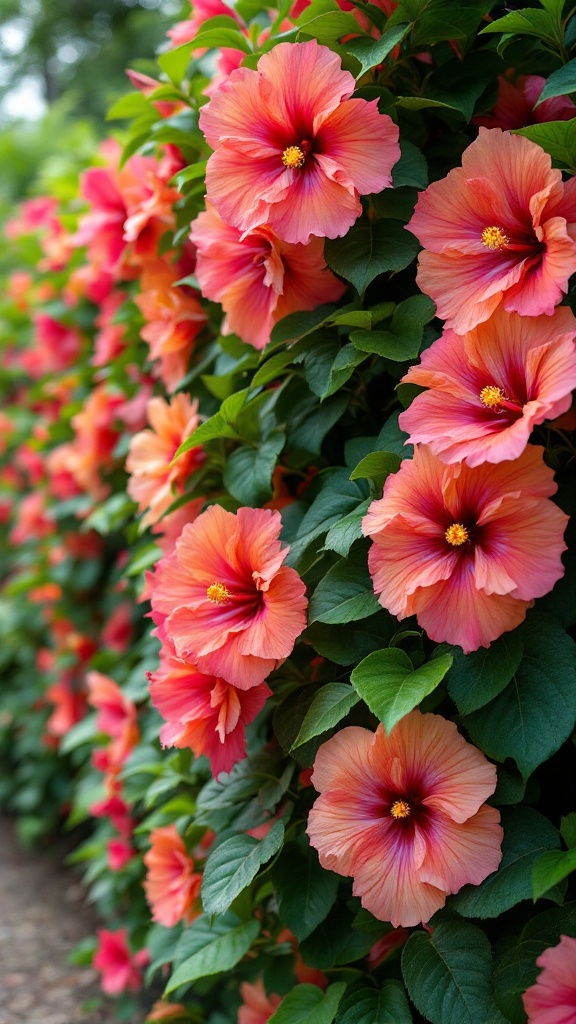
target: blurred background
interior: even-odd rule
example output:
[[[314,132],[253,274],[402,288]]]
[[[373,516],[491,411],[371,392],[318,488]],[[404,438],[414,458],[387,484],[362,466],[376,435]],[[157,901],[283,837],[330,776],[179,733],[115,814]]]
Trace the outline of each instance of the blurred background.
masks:
[[[152,59],[156,50],[167,42],[165,32],[186,5],[178,0],[0,0],[0,219],[10,203],[21,196],[42,190],[53,179],[58,180],[60,190],[68,176],[72,178],[94,150],[94,141],[111,129],[105,121],[106,110],[117,97],[132,90],[124,72],[128,65],[144,72],[156,70]]]

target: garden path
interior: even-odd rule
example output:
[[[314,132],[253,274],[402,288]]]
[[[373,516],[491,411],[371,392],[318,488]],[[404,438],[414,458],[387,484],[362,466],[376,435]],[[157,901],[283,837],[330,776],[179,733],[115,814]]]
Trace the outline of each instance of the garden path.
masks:
[[[31,853],[22,849],[16,839],[12,823],[1,817],[0,822],[0,1024],[113,1024],[116,1020],[110,1001],[102,1000],[96,972],[90,969],[74,967],[67,960],[69,953],[81,939],[93,933],[96,925],[92,912],[83,902],[84,892],[76,878],[57,861],[53,853]]]

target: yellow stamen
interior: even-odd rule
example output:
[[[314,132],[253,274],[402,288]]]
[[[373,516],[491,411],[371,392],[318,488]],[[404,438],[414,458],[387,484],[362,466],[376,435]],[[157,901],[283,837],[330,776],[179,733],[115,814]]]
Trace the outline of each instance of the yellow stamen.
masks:
[[[495,226],[489,226],[484,228],[481,235],[481,242],[488,248],[494,250],[502,250],[507,248],[509,244],[509,239],[506,235],[501,227]]]
[[[456,546],[460,546],[467,542],[469,538],[469,533],[465,526],[459,523],[453,523],[445,532],[445,538],[449,544]]]
[[[405,818],[409,816],[411,812],[410,804],[403,800],[396,800],[392,805],[390,809],[390,813],[396,820]]]
[[[301,168],[305,162],[305,154],[299,146],[289,146],[283,151],[282,158],[282,162],[284,166],[290,169],[294,169]]]
[[[500,408],[503,401],[506,401],[506,395],[502,388],[494,385],[488,385],[481,389],[479,396],[481,401],[487,408],[496,410]]]
[[[232,596],[231,592],[222,583],[216,582],[207,588],[206,594],[209,600],[218,604],[225,604]]]

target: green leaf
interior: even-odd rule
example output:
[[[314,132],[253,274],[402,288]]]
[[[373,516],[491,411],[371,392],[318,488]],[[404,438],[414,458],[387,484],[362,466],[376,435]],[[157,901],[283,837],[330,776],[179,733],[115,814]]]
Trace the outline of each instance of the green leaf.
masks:
[[[567,847],[571,849],[576,847],[576,811],[566,816],[561,818],[560,833]]]
[[[418,147],[406,140],[401,140],[401,158],[394,166],[392,172],[394,189],[405,186],[414,187],[420,189],[426,188],[428,181],[428,172],[426,159]]]
[[[346,312],[342,312],[337,315],[330,317],[330,324],[359,327],[367,329],[372,328],[373,316],[373,310],[356,309]],[[390,303],[390,313],[393,311],[394,303]]]
[[[537,900],[569,875],[576,870],[576,848],[565,851],[554,851],[544,853],[534,865],[532,878],[533,888],[533,899]]]
[[[106,115],[106,120],[111,120],[138,117],[143,114],[148,115],[152,112],[149,101],[139,92],[132,92],[120,98],[111,106]]]
[[[561,68],[550,75],[535,105],[535,107],[546,100],[554,97],[567,95],[576,91],[576,58],[566,64]]]
[[[556,37],[556,26],[554,21],[546,11],[527,8],[518,11],[513,11],[494,21],[482,29],[480,34],[486,34],[499,32],[510,34],[522,34],[555,41]]]
[[[222,476],[224,487],[243,505],[259,507],[272,497],[272,478],[278,456],[284,445],[286,435],[281,431],[274,431],[265,442],[256,447],[242,447],[235,449],[228,458]]]
[[[214,439],[221,438],[232,438],[236,439],[242,437],[243,422],[248,423],[255,418],[262,403],[269,397],[265,394],[261,394],[249,400],[250,389],[246,388],[231,395],[223,401],[219,411],[194,431],[192,435],[183,442],[174,456],[176,459],[190,449]]]
[[[361,479],[369,479],[373,481],[377,490],[381,489],[385,480],[390,474],[399,471],[401,459],[395,453],[389,452],[376,451],[369,454],[360,460],[350,475],[350,480]]]
[[[551,756],[571,734],[576,720],[576,644],[553,619],[529,613],[527,620],[518,630],[524,646],[524,654],[513,679],[499,695],[483,708],[465,717],[465,725],[473,741],[488,756],[503,763],[508,756],[514,759],[523,777],[527,778],[536,767]]]
[[[560,166],[574,171],[576,167],[576,118],[569,121],[553,121],[516,130],[512,133],[521,135],[541,146]]]
[[[358,78],[372,68],[382,63],[396,45],[401,42],[410,30],[410,24],[400,24],[387,31],[376,41],[371,37],[364,36],[352,39],[344,44],[346,50],[354,56],[360,62],[361,68]]]
[[[352,511],[331,526],[326,536],[324,544],[325,549],[334,551],[342,556],[347,557],[352,544],[363,536],[362,531],[362,521],[372,500],[368,497]]]
[[[341,683],[328,683],[319,690],[307,712],[296,739],[292,746],[292,750],[311,739],[331,729],[340,722],[360,699],[358,694],[351,686]]]
[[[450,667],[452,660],[451,655],[443,655],[428,662],[415,670],[409,657],[405,652],[397,648],[388,648],[371,654],[360,663],[351,674],[351,682],[370,709],[380,719],[388,734],[395,724],[437,687]]]
[[[323,400],[336,391],[349,379],[357,365],[367,357],[363,353],[359,353],[353,345],[349,344],[341,346],[338,336],[332,331],[323,333],[306,353],[304,357],[304,363],[307,382],[311,390]]]
[[[283,999],[281,1004],[269,1019],[269,1024],[331,1024],[335,1017],[341,999],[347,986],[344,982],[338,982],[329,986],[325,993],[315,985],[303,984],[295,986]]]
[[[405,269],[415,258],[419,248],[418,240],[400,224],[392,220],[380,220],[373,223],[364,217],[357,221],[343,238],[327,239],[325,243],[325,259],[332,270],[346,280],[351,282],[361,295],[368,286],[379,274],[389,271],[399,271]]]
[[[189,945],[193,943],[194,952],[177,968],[166,987],[165,994],[169,994],[181,986],[203,978],[230,970],[245,956],[260,930],[260,923],[253,919],[242,923],[235,915],[228,914],[212,923],[209,915],[203,914],[193,922],[186,935]]]
[[[157,62],[162,69],[177,86],[180,86],[188,68],[191,59],[193,46],[190,42],[183,45],[160,54],[157,58]]]
[[[347,469],[339,468],[327,473],[321,490],[312,503],[302,519],[296,538],[292,543],[287,558],[287,564],[295,568],[299,559],[312,541],[324,534],[345,515],[355,510],[360,502],[367,497],[367,485],[350,481]]]
[[[297,843],[287,843],[272,869],[272,879],[278,903],[278,914],[281,922],[295,934],[300,943],[307,938],[326,917],[335,901],[340,878],[336,874],[321,867],[315,850],[309,848],[305,852]]]
[[[175,174],[172,181],[178,190],[181,190],[184,185],[191,181],[195,181],[205,176],[207,160],[191,164]]]
[[[299,311],[285,316],[274,325],[271,332],[271,344],[275,345],[282,342],[288,342],[297,340],[312,332],[329,320],[331,314],[338,308],[333,304],[324,304],[310,311]]]
[[[394,361],[405,361],[415,358],[418,354],[422,343],[424,327],[433,317],[435,312],[434,304],[427,296],[417,295],[403,301],[395,307],[389,330],[368,332],[364,331],[352,332],[350,338],[354,345],[364,351],[374,352]]]
[[[420,931],[412,934],[402,953],[402,973],[410,996],[419,1012],[434,1024],[495,1024],[502,1019],[493,1000],[491,986],[491,949],[485,934],[478,928],[465,921],[441,921],[434,926],[432,934]]]
[[[367,986],[349,989],[341,1003],[337,1024],[412,1024],[412,1017],[404,989],[400,982],[394,979],[385,979],[379,989]]]
[[[504,830],[504,838],[502,846],[503,856],[500,866],[478,886],[467,885],[450,900],[450,907],[465,917],[486,918],[497,917],[523,900],[532,898],[532,870],[542,853],[560,847],[559,833],[548,820],[536,810],[525,806],[504,809],[502,813],[502,823]]]
[[[284,835],[284,826],[282,821],[277,821],[264,839],[259,841],[248,835],[238,835],[226,840],[218,846],[209,855],[204,868],[201,892],[202,905],[206,913],[217,914],[225,912],[237,896],[252,882],[260,867],[270,859],[281,847]]]
[[[308,627],[305,633],[306,642],[310,643],[317,653],[339,665],[347,666],[356,663],[369,654],[381,648],[383,644],[389,642],[397,628],[397,620],[388,615],[382,609],[370,618],[349,625],[344,632],[339,626],[330,626],[318,623]]]
[[[306,965],[325,971],[334,967],[352,963],[366,956],[376,940],[374,932],[353,928],[354,918],[350,911],[337,904],[323,922],[299,946]]]
[[[68,730],[68,731],[62,738],[59,745],[59,753],[66,754],[86,743],[94,744],[98,731],[97,727],[96,714],[88,714]]]
[[[519,667],[524,651],[524,646],[518,630],[504,634],[491,644],[489,648],[482,648],[466,656],[459,647],[450,648],[453,658],[453,664],[446,678],[446,685],[449,693],[461,714],[468,714],[486,705],[506,687]]]
[[[366,554],[363,548],[346,559],[342,559],[333,566],[319,583],[311,598],[309,608],[309,623],[317,621],[329,624],[343,623],[365,618],[377,611],[379,607],[368,571]]]

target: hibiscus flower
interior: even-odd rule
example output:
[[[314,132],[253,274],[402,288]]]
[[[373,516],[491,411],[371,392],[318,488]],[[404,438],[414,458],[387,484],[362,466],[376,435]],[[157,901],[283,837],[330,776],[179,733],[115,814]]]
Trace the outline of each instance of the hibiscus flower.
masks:
[[[446,897],[468,883],[478,885],[499,866],[502,834],[499,812],[484,802],[496,789],[496,769],[479,750],[464,740],[453,723],[439,716],[414,710],[398,722],[387,736],[381,724],[375,733],[360,727],[346,727],[320,747],[314,765],[312,784],[321,793],[310,813],[307,832],[324,868],[354,878],[353,892],[376,918],[405,928],[426,921],[445,904]]]
[[[461,337],[449,330],[422,354],[420,364],[410,368],[402,382],[424,386],[430,390],[419,395],[399,418],[399,426],[410,435],[409,443],[425,442],[443,462],[454,463],[464,459],[470,467],[486,461],[493,463],[517,458],[527,445],[533,426],[565,413],[570,407],[572,389],[576,387],[576,320],[568,308],[561,307],[550,317],[523,317],[498,308],[490,319]]]
[[[363,532],[374,541],[369,553],[369,569],[380,603],[400,619],[413,614],[432,640],[460,645],[466,653],[488,645],[501,634],[520,625],[534,599],[548,593],[564,572],[560,555],[566,547],[562,538],[568,518],[548,497],[557,491],[552,472],[543,462],[543,448],[529,445],[518,460],[470,468],[464,464],[444,465],[426,445],[416,446],[413,460],[404,460],[398,473],[387,478],[382,499],[373,501],[363,521]]]
[[[462,167],[451,170],[445,179],[432,183],[419,197],[414,214],[407,226],[425,248],[419,257],[418,284],[436,303],[438,316],[447,321],[446,325],[461,335],[487,319],[501,303],[504,309],[526,316],[551,315],[567,290],[568,280],[576,270],[576,177],[564,184],[560,170],[552,169],[550,156],[530,140],[495,129],[480,128],[479,137],[463,152]]]
[[[377,100],[350,99],[356,85],[352,75],[342,69],[339,56],[313,39],[301,44],[281,43],[260,58],[257,69],[235,69],[200,112],[200,126],[214,152],[208,161],[206,181],[208,197],[226,222],[244,232],[267,224],[279,238],[291,243],[307,243],[311,235],[333,238],[345,234],[361,213],[360,195],[378,192],[392,184],[391,169],[399,158],[398,129],[389,116],[378,113]]]

